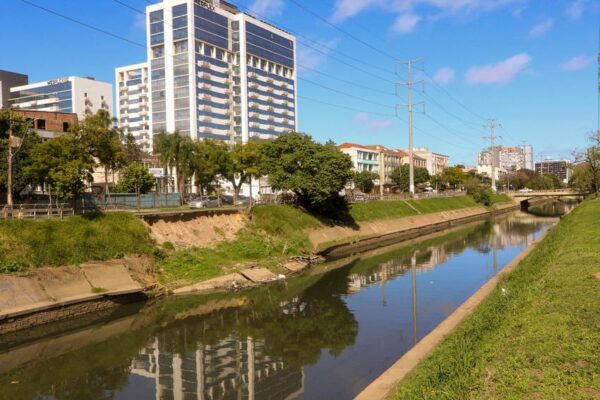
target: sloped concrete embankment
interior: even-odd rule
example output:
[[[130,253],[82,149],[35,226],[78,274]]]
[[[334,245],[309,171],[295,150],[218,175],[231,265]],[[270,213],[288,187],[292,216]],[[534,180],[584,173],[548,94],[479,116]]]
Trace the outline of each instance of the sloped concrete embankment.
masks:
[[[237,209],[223,209],[221,210],[202,210],[191,212],[185,212],[161,214],[150,214],[140,215],[141,219],[147,224],[151,232],[151,238],[159,244],[169,242],[178,248],[201,247],[213,247],[221,241],[234,239],[237,232],[245,226],[247,219],[246,215]]]
[[[317,229],[309,232],[309,237],[314,248],[319,252],[328,256],[337,257],[356,252],[365,250],[399,241],[407,240],[469,222],[485,217],[499,214],[519,209],[519,205],[511,202],[497,205],[495,211],[490,211],[480,206],[461,209],[394,219],[360,222],[353,226],[336,226]]]
[[[154,286],[152,280],[143,270],[152,262],[148,257],[133,257],[99,263],[87,263],[80,266],[69,266],[57,268],[42,268],[25,274],[0,276],[0,334],[8,333],[101,310],[117,307],[121,304],[144,298],[144,291]]]

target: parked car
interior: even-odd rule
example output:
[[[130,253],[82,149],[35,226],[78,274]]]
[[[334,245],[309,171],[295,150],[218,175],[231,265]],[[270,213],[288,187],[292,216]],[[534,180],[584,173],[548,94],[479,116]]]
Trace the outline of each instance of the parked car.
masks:
[[[220,204],[219,199],[215,196],[202,196],[198,198],[189,202],[189,204],[190,208],[194,209],[205,208],[211,208],[218,207]]]

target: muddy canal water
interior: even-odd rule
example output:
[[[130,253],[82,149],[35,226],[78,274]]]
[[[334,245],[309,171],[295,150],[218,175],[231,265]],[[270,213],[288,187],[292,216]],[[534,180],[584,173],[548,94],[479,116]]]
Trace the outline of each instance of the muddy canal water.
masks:
[[[183,297],[127,306],[113,312],[0,338],[0,399],[136,399],[250,399],[351,399],[450,314],[483,284],[496,274],[528,245],[558,221],[515,212],[507,216],[466,225],[411,245],[401,244],[372,251],[337,263],[345,266],[320,275],[309,273],[277,285],[241,293]]]

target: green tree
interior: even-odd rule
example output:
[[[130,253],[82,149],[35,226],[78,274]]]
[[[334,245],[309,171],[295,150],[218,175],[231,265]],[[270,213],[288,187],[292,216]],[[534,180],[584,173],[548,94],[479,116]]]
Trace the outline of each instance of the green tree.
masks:
[[[153,137],[154,152],[159,154],[161,164],[165,167],[169,169],[169,175],[173,177],[173,168],[175,171],[175,175],[180,197],[180,203],[183,204],[185,199],[187,178],[193,173],[194,151],[194,144],[191,138],[182,136],[177,132],[171,133],[161,132]]]
[[[295,193],[300,204],[312,210],[333,216],[337,211],[344,213],[345,202],[338,194],[353,177],[352,162],[349,156],[341,152],[332,141],[322,144],[317,143],[308,135],[295,132],[281,135],[273,141],[265,143],[262,152],[264,156],[262,164],[262,172],[268,176],[272,187],[276,190],[291,191]]]
[[[18,115],[12,114],[12,135],[20,139],[20,143],[19,147],[13,149],[12,167],[13,183],[13,195],[22,191],[31,183],[27,178],[24,172],[31,162],[30,154],[33,147],[41,141],[40,137],[37,134],[32,128],[32,122]],[[0,110],[0,192],[5,192],[7,189],[8,165],[8,144],[9,110]]]
[[[221,163],[221,168],[220,175],[229,182],[230,182],[234,190],[234,201],[236,201],[243,184],[249,183],[251,178],[260,175],[260,169],[262,162],[261,142],[255,141],[251,141],[245,144],[235,144],[227,154],[227,158],[225,162]]]
[[[227,162],[228,156],[227,154],[228,150],[225,144],[210,140],[203,140],[195,143],[194,156],[192,162],[192,166],[195,183],[198,187],[201,194],[207,194],[218,186],[218,177],[223,165]]]
[[[144,153],[137,143],[136,139],[130,132],[121,136],[122,150],[127,165],[137,162],[138,163],[142,162],[143,157]]]
[[[95,163],[86,146],[78,138],[71,135],[63,135],[37,144],[31,151],[31,161],[24,171],[29,181],[35,184],[46,185],[50,191],[50,197],[53,193],[64,200],[74,200],[83,194],[87,183],[92,182],[92,174]]]
[[[573,173],[571,178],[569,182],[569,186],[580,191],[585,192],[593,192],[593,175],[591,172],[587,163],[582,163],[573,167]]]
[[[110,197],[108,178],[110,172],[122,167],[126,164],[127,160],[120,141],[121,133],[114,125],[115,119],[111,118],[107,110],[100,109],[96,114],[87,116],[82,122],[77,124],[72,128],[74,133],[87,145],[90,153],[98,160],[98,165],[103,167],[105,179],[104,186],[104,198]]]
[[[579,154],[577,158],[581,161],[586,163],[591,178],[590,187],[591,191],[597,196],[600,188],[600,131],[589,134],[588,139],[590,146],[581,154]]]
[[[355,186],[362,192],[367,194],[371,192],[375,186],[374,179],[378,179],[379,177],[377,174],[370,171],[366,171],[355,172],[353,178],[353,182]]]
[[[405,192],[409,190],[409,183],[410,169],[409,164],[404,164],[399,167],[396,167],[392,172],[390,177],[394,184],[400,187],[401,191]],[[414,167],[414,180],[415,186],[429,181],[430,177],[428,172],[426,168],[418,167]]]
[[[461,185],[465,180],[466,176],[463,170],[460,166],[451,167],[445,168],[442,173],[442,177],[443,181],[447,182],[448,185],[454,189]]]
[[[139,211],[140,208],[140,195],[148,193],[153,188],[155,183],[155,179],[150,173],[147,167],[139,163],[133,163],[128,166],[124,170],[120,181],[117,187],[118,192],[131,193],[136,193],[137,207]]]

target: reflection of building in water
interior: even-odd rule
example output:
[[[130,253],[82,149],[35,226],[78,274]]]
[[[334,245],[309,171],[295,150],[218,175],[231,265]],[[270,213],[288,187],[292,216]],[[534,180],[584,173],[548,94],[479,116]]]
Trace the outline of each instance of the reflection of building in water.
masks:
[[[349,293],[356,292],[365,287],[381,283],[394,278],[403,274],[411,268],[411,257],[403,257],[399,259],[393,259],[381,264],[367,275],[357,273],[349,276],[349,284],[348,289]],[[426,271],[448,260],[450,256],[443,246],[432,246],[428,248],[416,251],[413,255],[417,260],[417,273]]]
[[[279,400],[294,399],[304,392],[304,371],[298,367],[286,367],[284,363],[266,354],[263,341],[243,340],[231,336],[212,345],[198,344],[197,350],[180,355],[167,352],[162,348],[157,338],[152,346],[145,349],[133,359],[131,373],[156,380],[156,400],[187,400],[246,399],[250,400],[267,399]]]

